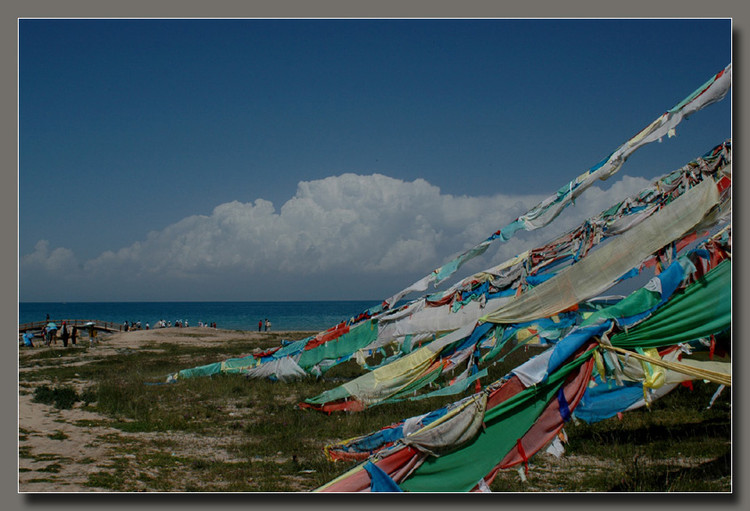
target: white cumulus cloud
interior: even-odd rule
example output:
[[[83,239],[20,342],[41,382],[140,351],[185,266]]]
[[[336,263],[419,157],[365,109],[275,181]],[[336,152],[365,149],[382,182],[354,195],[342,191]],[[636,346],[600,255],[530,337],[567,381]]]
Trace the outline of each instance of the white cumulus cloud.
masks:
[[[77,271],[78,264],[73,253],[70,249],[60,247],[50,251],[49,242],[46,240],[40,240],[35,246],[34,251],[26,255],[21,258],[21,263],[28,271],[47,272],[66,272]]]
[[[159,231],[150,232],[142,240],[80,264],[71,250],[62,247],[51,250],[47,241],[40,241],[33,252],[20,258],[21,295],[35,300],[39,293],[35,289],[47,274],[68,275],[58,282],[98,300],[134,299],[143,300],[265,299],[278,292],[276,299],[384,298],[447,261],[449,257],[469,248],[514,219],[544,198],[542,194],[511,196],[500,194],[475,197],[450,195],[423,179],[408,182],[378,174],[360,175],[349,173],[313,181],[300,182],[296,194],[277,210],[272,203],[262,199],[251,202],[234,201],[217,206],[210,215],[192,215]],[[560,220],[560,228],[568,228],[648,184],[644,179],[625,177],[605,192],[594,187],[577,200],[574,214]],[[496,253],[494,259],[526,250],[515,241]],[[539,243],[553,236],[546,229],[526,239],[523,243]],[[492,261],[481,258],[470,267],[481,269],[491,266]],[[76,299],[62,295],[52,299]]]

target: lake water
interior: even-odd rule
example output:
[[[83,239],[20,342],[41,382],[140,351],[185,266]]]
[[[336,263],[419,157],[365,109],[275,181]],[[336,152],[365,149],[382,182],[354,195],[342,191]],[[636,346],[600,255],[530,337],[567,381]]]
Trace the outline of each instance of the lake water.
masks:
[[[189,326],[198,326],[199,322],[216,323],[218,328],[242,330],[257,330],[259,320],[270,319],[274,331],[323,331],[380,303],[376,301],[298,301],[276,302],[117,302],[39,303],[19,302],[19,323],[44,321],[48,315],[54,321],[65,319],[81,319],[107,321],[122,324],[127,321],[133,323],[140,321],[144,329],[147,322],[153,327],[160,320],[170,321],[174,324],[177,320],[188,322]]]

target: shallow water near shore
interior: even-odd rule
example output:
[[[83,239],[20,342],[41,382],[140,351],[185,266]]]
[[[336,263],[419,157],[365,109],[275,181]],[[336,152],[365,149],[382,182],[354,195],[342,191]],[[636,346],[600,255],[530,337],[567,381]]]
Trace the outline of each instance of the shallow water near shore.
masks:
[[[146,322],[153,328],[161,319],[168,322],[187,321],[190,326],[198,326],[200,322],[210,324],[215,322],[218,328],[240,330],[258,330],[258,321],[268,319],[271,323],[272,330],[293,331],[322,331],[359,314],[379,302],[373,301],[285,301],[263,302],[56,302],[19,302],[19,324],[46,320],[47,314],[52,321],[67,319],[86,319],[106,321],[119,324],[140,322],[145,329]]]

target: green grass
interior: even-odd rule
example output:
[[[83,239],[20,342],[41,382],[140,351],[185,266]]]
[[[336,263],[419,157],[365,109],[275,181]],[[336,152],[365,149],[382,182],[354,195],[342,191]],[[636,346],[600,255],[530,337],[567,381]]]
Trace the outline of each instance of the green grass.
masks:
[[[69,436],[63,432],[59,430],[56,431],[56,432],[52,434],[48,434],[47,437],[54,440],[59,440],[61,441],[69,438]]]
[[[502,471],[491,486],[492,491],[639,492],[726,492],[731,490],[731,430],[729,393],[725,392],[708,411],[706,407],[717,386],[708,384],[694,383],[695,391],[680,387],[651,406],[624,413],[621,420],[616,417],[592,424],[570,422],[565,428],[569,438],[565,456],[559,460],[541,453],[532,458],[529,480],[523,483],[515,469]]]
[[[126,485],[121,472],[120,473],[116,472],[115,473],[104,471],[100,471],[95,473],[89,474],[86,486],[94,488],[100,488],[113,491],[121,491],[123,492],[130,491],[134,490]]]
[[[31,454],[31,450],[29,446],[20,446],[19,449],[19,458],[29,459],[33,459],[34,455]]]
[[[33,400],[35,402],[53,405],[58,408],[65,409],[72,408],[75,403],[80,400],[76,391],[70,386],[64,386],[52,388],[47,385],[41,385],[35,389]]]
[[[319,378],[311,377],[290,383],[250,380],[239,374],[223,374],[165,384],[166,375],[179,370],[251,353],[253,349],[277,346],[280,338],[269,336],[261,341],[238,340],[209,347],[154,342],[139,350],[126,350],[105,358],[90,357],[83,365],[46,364],[24,373],[23,381],[34,388],[34,400],[56,404],[55,394],[66,393],[69,402],[82,401],[87,410],[102,414],[99,420],[80,420],[73,423],[80,428],[114,427],[117,431],[97,438],[112,450],[106,459],[78,461],[97,468],[88,475],[87,486],[112,491],[239,491],[308,491],[322,485],[354,466],[354,462],[328,462],[323,455],[323,446],[371,432],[402,419],[431,411],[461,397],[457,396],[385,404],[357,413],[324,414],[299,408],[297,404],[364,372],[353,362],[338,365]],[[539,454],[532,458],[528,481],[522,483],[516,470],[501,471],[491,486],[494,491],[728,491],[731,484],[729,464],[731,429],[729,392],[725,392],[710,411],[705,409],[716,386],[697,384],[695,393],[681,387],[652,406],[592,425],[569,423],[566,427],[570,440],[562,459]],[[532,347],[511,353],[506,360],[491,365],[485,384],[504,375],[521,362],[539,351]],[[42,460],[21,445],[18,457]],[[56,359],[34,353],[31,363]],[[73,356],[88,357],[86,348],[75,348]],[[71,395],[73,379],[82,391]],[[42,381],[56,382],[51,386],[35,384]],[[21,429],[18,434],[28,436],[31,432]],[[60,460],[49,457],[53,467]]]
[[[62,466],[58,463],[54,463],[49,465],[43,468],[37,470],[40,472],[43,472],[58,473],[62,470]]]

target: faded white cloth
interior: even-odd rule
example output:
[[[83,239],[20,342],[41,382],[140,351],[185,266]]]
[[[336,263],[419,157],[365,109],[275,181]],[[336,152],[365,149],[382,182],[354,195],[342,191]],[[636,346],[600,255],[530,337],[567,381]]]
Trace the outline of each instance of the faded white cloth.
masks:
[[[483,320],[499,323],[512,323],[530,321],[543,317],[548,317],[605,291],[619,278],[661,248],[694,229],[719,202],[719,194],[714,180],[705,180],[632,229],[612,240],[574,265],[566,267],[554,277],[525,292],[521,296],[483,318]]]
[[[285,382],[306,377],[307,373],[290,357],[285,357],[273,360],[244,371],[248,377],[260,379],[274,376],[280,380]]]
[[[487,400],[487,393],[482,393],[475,399],[470,400],[462,407],[451,412],[437,421],[404,438],[403,442],[431,455],[438,456],[447,450],[452,450],[473,438],[479,432],[482,427]]]

